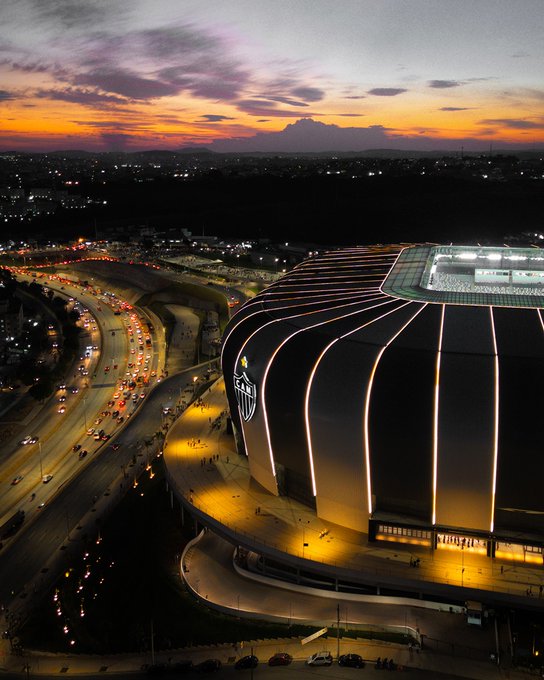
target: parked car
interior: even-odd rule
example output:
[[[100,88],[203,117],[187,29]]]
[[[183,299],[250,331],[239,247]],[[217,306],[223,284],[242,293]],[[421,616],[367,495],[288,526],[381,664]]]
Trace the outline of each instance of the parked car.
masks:
[[[222,666],[221,661],[217,659],[208,659],[204,661],[197,664],[192,668],[198,672],[215,672],[220,670]]]
[[[317,666],[329,666],[332,664],[333,660],[332,654],[328,651],[322,651],[312,654],[306,661],[306,665]]]
[[[235,669],[247,669],[256,668],[259,662],[258,658],[254,655],[249,655],[242,657],[236,661],[235,665]]]
[[[281,652],[275,654],[269,659],[268,664],[270,666],[289,665],[292,661],[292,657],[290,654]]]
[[[353,653],[350,653],[339,656],[338,663],[341,666],[357,668],[365,668],[365,663],[363,659],[359,654]]]

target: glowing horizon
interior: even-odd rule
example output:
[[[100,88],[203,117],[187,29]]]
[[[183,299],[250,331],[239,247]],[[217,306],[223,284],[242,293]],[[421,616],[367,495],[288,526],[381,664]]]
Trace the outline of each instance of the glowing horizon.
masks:
[[[3,0],[0,11],[0,150],[46,151],[55,149],[112,150],[169,149],[195,145],[218,151],[271,150],[286,151],[363,150],[368,148],[486,150],[490,148],[544,148],[544,89],[541,73],[544,54],[539,27],[544,19],[544,5],[538,0],[490,0],[431,3],[426,0],[344,0],[252,1],[134,0]]]

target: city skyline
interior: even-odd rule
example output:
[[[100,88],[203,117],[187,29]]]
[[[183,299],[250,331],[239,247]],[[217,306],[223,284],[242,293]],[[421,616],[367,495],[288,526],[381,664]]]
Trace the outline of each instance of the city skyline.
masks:
[[[142,1],[6,0],[0,10],[0,150],[41,151],[60,149],[111,150],[170,149],[200,145],[216,151],[355,151],[375,148],[437,150],[539,149],[544,143],[544,90],[542,78],[544,6],[533,0],[442,3],[419,0],[410,3],[392,0],[336,3],[324,0],[289,2],[207,2],[159,0],[151,6]]]

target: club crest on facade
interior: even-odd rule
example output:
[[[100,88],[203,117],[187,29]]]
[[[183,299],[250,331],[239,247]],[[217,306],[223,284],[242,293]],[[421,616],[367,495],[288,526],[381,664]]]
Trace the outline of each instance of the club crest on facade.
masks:
[[[257,400],[257,390],[256,386],[247,376],[245,372],[241,374],[234,374],[234,389],[236,397],[242,417],[246,422],[250,420],[255,412]]]

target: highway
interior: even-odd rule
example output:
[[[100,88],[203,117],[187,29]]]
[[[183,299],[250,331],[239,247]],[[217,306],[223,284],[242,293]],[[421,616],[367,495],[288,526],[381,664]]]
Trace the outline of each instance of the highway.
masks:
[[[24,434],[40,437],[36,444],[20,445],[20,436],[4,445],[0,457],[0,485],[3,491],[0,497],[0,525],[17,510],[24,509],[28,522],[42,504],[48,502],[66,482],[86,468],[94,455],[108,444],[85,434],[89,427],[103,430],[111,436],[123,426],[110,416],[105,416],[101,422],[95,424],[103,411],[117,411],[125,420],[138,406],[129,398],[124,406],[118,404],[123,397],[118,388],[121,380],[132,377],[126,375],[128,362],[134,364],[132,372],[147,370],[147,375],[156,374],[160,360],[160,342],[147,347],[138,335],[138,317],[128,311],[118,316],[114,312],[118,305],[111,305],[106,298],[92,295],[78,287],[48,278],[48,286],[58,294],[75,299],[73,303],[81,312],[85,326],[80,339],[81,360],[77,361],[73,373],[66,377],[66,389],[58,390],[36,413]],[[89,455],[81,459],[73,449],[78,443]],[[51,481],[44,484],[41,479],[45,475],[52,475]],[[137,393],[146,393],[148,389],[138,386]],[[2,543],[16,542],[17,535]],[[11,483],[15,477],[22,477],[16,485]],[[64,413],[58,413],[62,405],[66,409]],[[115,406],[109,404],[116,395]],[[81,365],[84,371],[76,370]],[[19,534],[24,533],[24,525]]]
[[[120,496],[132,487],[134,480],[154,457],[159,449],[157,441],[147,448],[145,444],[162,425],[162,405],[192,386],[194,377],[202,377],[210,365],[206,362],[169,378],[157,385],[139,407],[137,418],[131,418],[122,433],[114,440],[110,440],[97,454],[90,456],[85,471],[57,490],[55,497],[40,511],[35,513],[33,521],[26,527],[23,540],[14,541],[0,553],[0,603],[13,612],[25,603],[26,597],[48,585],[50,572],[54,569],[58,558],[63,558],[66,552],[70,556],[80,555],[83,548],[81,538],[84,533],[96,535],[100,522]],[[116,452],[111,446],[116,442],[121,444]]]

